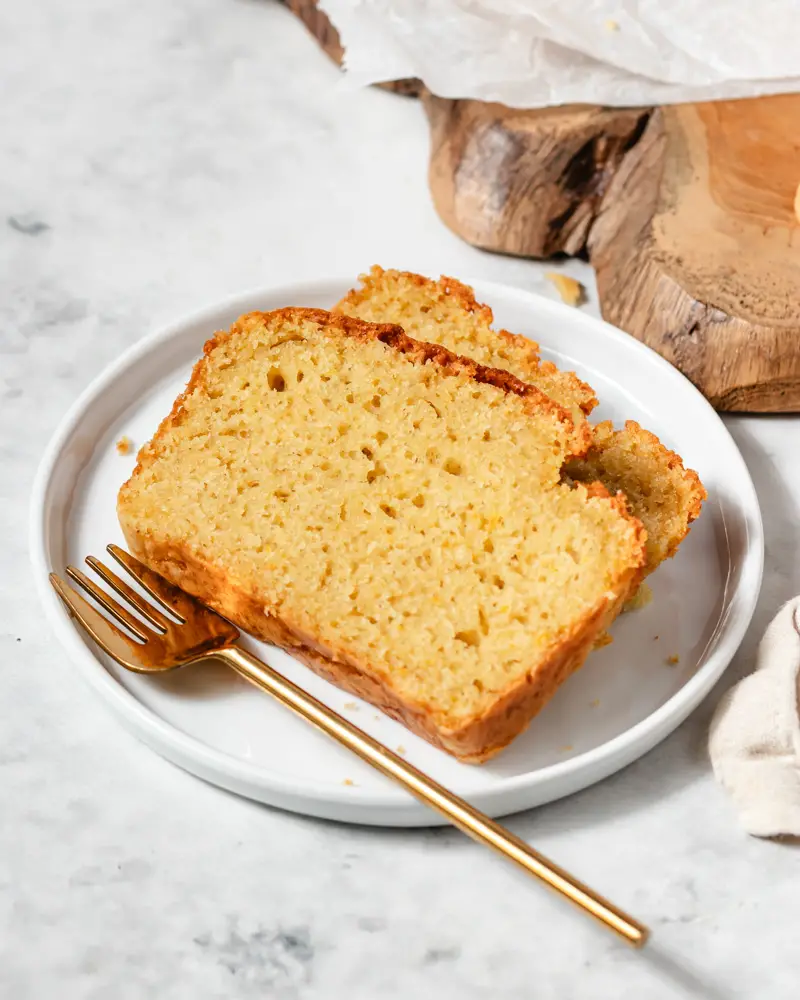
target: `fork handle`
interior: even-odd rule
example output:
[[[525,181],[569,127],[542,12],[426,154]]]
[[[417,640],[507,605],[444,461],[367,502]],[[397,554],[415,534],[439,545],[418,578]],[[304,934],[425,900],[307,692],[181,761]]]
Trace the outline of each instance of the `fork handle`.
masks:
[[[381,772],[402,785],[418,799],[441,814],[470,837],[494,849],[586,911],[636,948],[646,943],[649,931],[644,926],[532,848],[522,840],[387,748],[241,647],[229,647],[216,654],[247,680],[268,693]]]

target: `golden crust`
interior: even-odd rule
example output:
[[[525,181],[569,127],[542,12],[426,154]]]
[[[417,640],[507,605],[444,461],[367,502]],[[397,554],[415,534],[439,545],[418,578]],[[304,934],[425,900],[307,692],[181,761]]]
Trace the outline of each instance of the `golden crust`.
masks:
[[[477,302],[472,288],[453,278],[443,276],[437,281],[414,273],[382,268],[378,265],[373,265],[368,273],[358,275],[362,286],[350,290],[334,308],[333,312],[345,314],[349,306],[358,306],[370,298],[375,287],[380,285],[386,278],[401,279],[421,289],[435,289],[457,301],[462,308],[472,314],[477,314],[488,326],[494,322],[493,312],[488,305]],[[526,340],[526,346],[534,356],[538,357],[538,344],[526,338],[520,338]],[[514,335],[506,334],[514,340]]]
[[[657,453],[664,468],[679,475],[688,489],[689,501],[685,511],[689,525],[699,517],[703,502],[708,498],[708,494],[695,470],[685,467],[680,456],[665,446],[657,436],[633,420],[626,420],[624,428],[630,438],[636,438],[646,443]],[[615,434],[611,421],[605,421],[595,427],[595,442],[598,442],[598,430],[603,437]]]
[[[387,280],[401,281],[421,289],[434,297],[441,295],[454,299],[464,311],[477,317],[490,328],[494,321],[493,311],[487,304],[477,302],[472,288],[451,277],[442,276],[437,280],[430,279],[415,273],[384,269],[374,264],[368,273],[358,276],[362,286],[350,290],[334,307],[334,312],[344,314],[370,300],[376,290],[380,290]],[[524,336],[503,330],[492,332],[517,350],[525,354],[532,373],[536,370],[558,376],[564,385],[569,384],[582,413],[586,416],[599,404],[593,389],[573,372],[563,372],[550,362],[540,360],[538,343]]]
[[[327,336],[341,334],[359,341],[378,340],[406,356],[416,364],[435,363],[448,375],[466,375],[479,383],[489,384],[525,399],[527,412],[532,416],[547,413],[571,428],[569,456],[576,457],[584,456],[592,444],[592,433],[587,423],[575,425],[568,411],[535,386],[523,382],[506,371],[484,367],[471,359],[459,356],[439,345],[419,342],[407,336],[401,327],[390,324],[375,324],[319,309],[288,307],[267,313],[255,311],[239,318],[228,331],[219,331],[204,344],[203,355],[195,365],[185,390],[174,402],[171,412],[162,421],[153,439],[140,450],[130,481],[137,475],[148,458],[157,456],[159,442],[168,428],[179,425],[186,400],[198,389],[203,387],[209,357],[216,348],[236,337],[245,334],[250,327],[270,322],[274,317],[280,317],[289,323],[303,320],[316,323]]]
[[[149,566],[256,637],[282,647],[334,684],[368,701],[434,745],[469,763],[484,761],[510,743],[524,729],[565,679],[581,665],[598,637],[638,585],[645,559],[645,531],[640,522],[630,515],[623,496],[612,496],[598,483],[583,488],[587,502],[605,501],[634,526],[631,565],[621,573],[604,597],[551,646],[526,675],[498,696],[486,711],[453,729],[439,724],[431,706],[406,702],[392,689],[391,678],[380,665],[354,662],[343,650],[327,649],[293,623],[264,605],[263,599],[186,545],[159,539],[145,527],[125,519],[125,496],[138,472],[158,455],[166,430],[181,422],[189,396],[204,385],[210,354],[223,343],[248,331],[251,326],[281,316],[292,322],[302,319],[319,323],[328,335],[342,334],[360,339],[378,339],[420,364],[435,363],[447,374],[461,373],[523,398],[532,414],[549,413],[573,426],[568,413],[538,390],[499,370],[486,368],[437,346],[413,341],[398,327],[371,324],[318,310],[284,309],[271,314],[251,313],[208,341],[185,390],[176,401],[151,442],[140,451],[136,471],[120,492],[119,517],[129,549]]]
[[[697,473],[684,465],[680,456],[666,447],[656,435],[642,427],[635,420],[627,420],[623,429],[615,430],[611,421],[604,421],[593,428],[594,439],[592,447],[584,460],[567,463],[566,472],[571,477],[584,482],[597,476],[620,479],[611,469],[614,452],[632,453],[638,450],[647,453],[650,465],[657,469],[658,477],[670,483],[670,491],[680,509],[680,515],[670,519],[669,528],[662,521],[656,536],[650,540],[645,575],[652,573],[664,559],[672,558],[689,532],[691,525],[701,513],[702,505],[707,498],[707,493]],[[640,505],[629,500],[629,508],[634,515],[644,519],[643,513],[636,508]],[[632,499],[636,483],[621,484]]]

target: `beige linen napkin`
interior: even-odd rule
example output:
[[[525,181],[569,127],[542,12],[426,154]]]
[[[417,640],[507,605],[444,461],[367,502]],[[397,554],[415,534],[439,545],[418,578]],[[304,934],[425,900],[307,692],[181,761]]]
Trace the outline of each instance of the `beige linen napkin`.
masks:
[[[755,671],[737,684],[722,698],[711,723],[709,749],[715,776],[731,795],[742,824],[749,834],[762,837],[786,835],[800,836],[800,653],[800,596],[784,606],[767,629],[758,650]]]

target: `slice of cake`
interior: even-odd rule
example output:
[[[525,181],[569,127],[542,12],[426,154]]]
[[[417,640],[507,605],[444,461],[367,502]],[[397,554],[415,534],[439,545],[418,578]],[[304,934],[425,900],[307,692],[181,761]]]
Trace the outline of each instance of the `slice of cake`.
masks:
[[[387,270],[374,266],[368,275],[361,275],[361,287],[350,291],[333,311],[374,322],[399,324],[414,339],[441,345],[457,354],[474,359],[484,366],[508,371],[538,388],[570,411],[577,424],[598,404],[594,391],[573,373],[560,371],[553,363],[540,360],[538,344],[528,338],[492,328],[493,312],[488,306],[477,302],[471,288],[451,278],[443,277],[437,282],[412,273]]]
[[[643,524],[647,532],[647,573],[651,572],[666,559],[672,557],[687,534],[691,523],[698,517],[707,494],[695,472],[684,467],[680,457],[665,447],[655,435],[641,427],[637,422],[629,420],[622,429],[615,431],[609,420],[594,426],[594,443],[586,457],[567,461],[564,472],[574,481],[589,484],[599,479],[610,492],[622,491],[626,495],[630,509]]]
[[[334,309],[338,312],[369,321],[401,324],[410,336],[443,346],[491,367],[507,370],[522,381],[535,385],[569,410],[577,421],[598,403],[591,388],[571,373],[560,371],[556,366],[540,360],[537,346],[525,337],[492,330],[493,315],[489,307],[476,302],[472,289],[446,276],[436,281],[409,273],[375,268],[361,278],[361,287],[351,290]],[[655,436],[630,420],[622,430],[614,431],[609,422],[594,427],[594,444],[586,460],[571,463],[564,469],[571,479],[589,484],[597,479],[612,493],[624,492],[633,515],[642,521],[648,533],[647,573],[652,572],[666,557],[674,555],[707,495],[696,473],[685,468],[679,456],[665,448]]]
[[[119,493],[118,514],[129,547],[148,565],[258,637],[286,648],[333,682],[371,702],[438,746],[467,761],[485,760],[515,737],[584,658],[598,635],[638,583],[645,556],[644,530],[619,498],[596,486],[571,488],[560,480],[563,462],[588,448],[588,426],[576,427],[567,412],[535,387],[437,347],[412,340],[398,327],[375,325],[317,310],[288,309],[242,317],[231,330],[209,341],[187,387],[150,443],[141,450],[136,469]]]

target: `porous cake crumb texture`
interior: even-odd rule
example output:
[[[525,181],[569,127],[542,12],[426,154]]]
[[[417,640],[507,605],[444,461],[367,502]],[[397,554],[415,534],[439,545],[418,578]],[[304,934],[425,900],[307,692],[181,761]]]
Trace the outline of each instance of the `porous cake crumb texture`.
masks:
[[[400,323],[412,336],[450,349],[492,367],[507,370],[521,380],[537,387],[569,410],[577,422],[598,403],[591,388],[572,374],[539,359],[538,347],[526,338],[492,330],[492,310],[475,301],[472,289],[446,277],[436,281],[414,274],[373,267],[370,273],[361,277],[362,286],[349,292],[336,308],[344,313],[377,322]],[[651,572],[666,558],[675,554],[707,495],[696,473],[684,467],[680,457],[662,445],[657,437],[630,420],[617,432],[608,421],[593,427],[594,444],[585,461],[571,461],[564,471],[569,478],[589,485],[598,480],[611,493],[624,492],[633,515],[642,521],[648,534],[647,573]]]
[[[634,421],[627,421],[624,428],[615,431],[610,421],[596,425],[594,446],[585,458],[570,460],[564,471],[574,480],[589,483],[599,479],[612,492],[622,491],[626,496],[630,509],[643,524],[647,532],[647,573],[651,572],[664,560],[674,555],[680,543],[688,533],[690,524],[698,517],[707,494],[695,471],[684,468],[680,457],[666,448],[657,438]]]
[[[288,647],[345,688],[370,700],[430,739],[468,759],[482,759],[509,741],[568,674],[580,664],[609,616],[637,583],[644,558],[643,530],[621,501],[600,490],[561,484],[561,464],[580,445],[567,414],[535,389],[412,341],[400,331],[299,308],[247,316],[208,345],[186,391],[140,457],[135,473],[119,494],[119,516],[130,547],[153,567],[255,633]]]
[[[560,404],[569,409],[574,420],[579,421],[598,404],[593,390],[573,373],[561,371],[551,363],[540,360],[538,345],[528,338],[492,329],[493,313],[487,305],[478,303],[471,288],[451,278],[442,277],[437,282],[412,273],[386,270],[376,266],[361,278],[362,286],[348,293],[336,307],[336,311],[372,322],[399,324],[414,339],[442,345],[457,354],[471,358],[486,366],[510,372],[527,383],[535,385]]]

